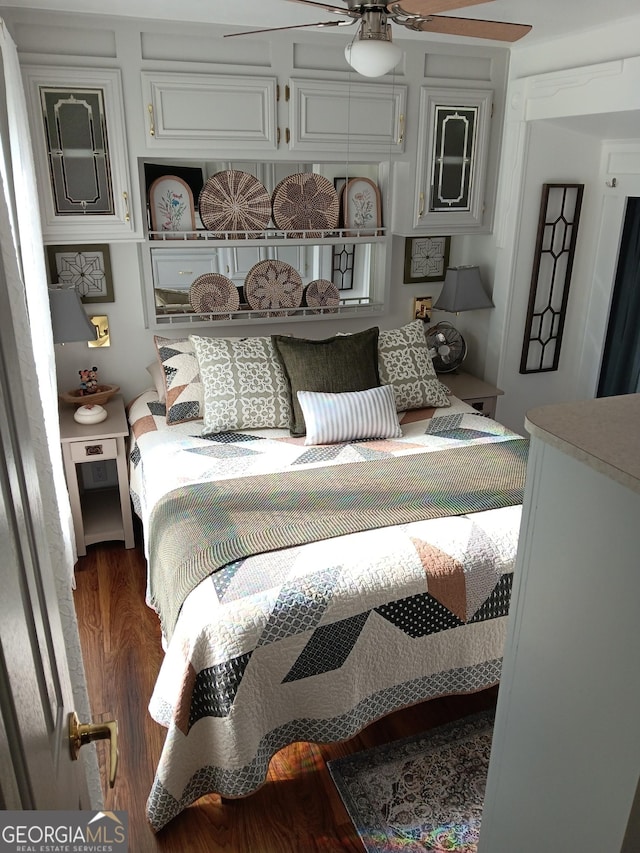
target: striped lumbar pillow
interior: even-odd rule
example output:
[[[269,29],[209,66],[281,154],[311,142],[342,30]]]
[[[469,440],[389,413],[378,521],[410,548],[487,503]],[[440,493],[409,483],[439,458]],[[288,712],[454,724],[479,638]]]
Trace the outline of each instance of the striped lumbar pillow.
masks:
[[[369,438],[385,438],[398,437],[402,435],[396,411],[394,389],[390,384],[361,391],[337,393],[302,391],[297,392],[298,400],[303,413],[306,426],[305,445],[327,444]]]

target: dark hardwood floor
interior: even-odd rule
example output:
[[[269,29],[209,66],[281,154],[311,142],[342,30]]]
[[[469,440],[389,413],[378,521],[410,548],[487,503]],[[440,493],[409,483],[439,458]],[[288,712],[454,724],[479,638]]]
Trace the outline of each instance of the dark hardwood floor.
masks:
[[[115,717],[119,723],[120,761],[115,789],[105,791],[105,808],[128,811],[131,853],[151,853],[155,851],[187,851],[193,853],[324,853],[343,851],[362,852],[363,848],[330,778],[326,763],[336,757],[401,738],[495,705],[497,688],[469,696],[446,697],[400,711],[377,722],[347,742],[331,745],[295,744],[280,751],[272,761],[266,785],[246,799],[222,803],[217,795],[205,796],[157,834],[152,833],[145,815],[145,806],[166,731],[152,720],[146,708],[162,658],[159,625],[155,614],[144,604],[145,562],[140,548],[125,550],[120,542],[92,546],[76,567],[77,587],[75,597],[90,698],[94,720]],[[106,781],[106,750],[104,742],[97,745],[103,777]]]

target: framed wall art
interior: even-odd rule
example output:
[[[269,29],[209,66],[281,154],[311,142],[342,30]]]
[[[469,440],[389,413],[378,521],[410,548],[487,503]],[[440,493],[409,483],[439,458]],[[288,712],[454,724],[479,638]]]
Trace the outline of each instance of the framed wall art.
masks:
[[[542,193],[526,323],[519,372],[524,374],[558,370],[560,353],[568,303],[569,288],[571,280],[584,188],[584,184],[572,183],[544,183],[542,187]]]
[[[165,175],[156,179],[149,188],[149,205],[151,221],[151,228],[155,235],[156,239],[164,239],[173,237],[182,239],[183,232],[195,232],[196,228],[194,199],[192,190],[185,180],[175,175]]]
[[[47,255],[51,284],[61,284],[75,287],[79,294],[83,303],[102,303],[114,301],[114,295],[109,248],[108,244],[87,245],[47,245]]]
[[[440,237],[408,237],[405,241],[404,284],[444,281],[446,270],[449,264],[450,244],[451,239],[448,235]]]
[[[144,168],[146,195],[148,200],[150,188],[154,181],[161,177],[169,175],[173,175],[180,178],[187,183],[192,192],[195,206],[197,210],[199,196],[205,182],[203,168],[194,166],[182,166],[152,163],[144,162]]]
[[[373,181],[367,178],[361,177],[350,179],[342,191],[342,204],[344,223],[344,228],[347,229],[346,236],[355,236],[375,233],[382,225],[380,189]]]

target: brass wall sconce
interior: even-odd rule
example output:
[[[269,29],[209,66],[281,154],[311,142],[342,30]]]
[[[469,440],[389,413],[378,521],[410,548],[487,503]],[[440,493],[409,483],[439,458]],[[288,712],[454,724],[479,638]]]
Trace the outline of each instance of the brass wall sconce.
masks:
[[[110,346],[110,340],[108,316],[104,315],[99,315],[95,316],[90,316],[90,321],[96,330],[96,339],[88,341],[88,347],[100,347],[102,348]]]

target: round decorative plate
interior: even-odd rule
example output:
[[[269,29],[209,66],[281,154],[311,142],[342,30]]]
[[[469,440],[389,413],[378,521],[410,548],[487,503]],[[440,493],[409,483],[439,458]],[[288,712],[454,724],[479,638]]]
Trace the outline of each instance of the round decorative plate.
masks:
[[[226,311],[237,311],[239,307],[239,290],[233,282],[222,274],[208,273],[197,277],[192,284],[189,291],[189,298],[191,305],[196,313],[210,313]]]
[[[254,265],[249,271],[245,279],[244,288],[245,299],[252,309],[267,310],[286,308],[299,308],[302,302],[303,288],[301,277],[295,268],[284,262],[277,260],[265,260]]]
[[[210,177],[204,185],[199,197],[199,211],[203,224],[208,230],[218,232],[251,232],[239,237],[250,236],[256,232],[263,232],[271,217],[271,199],[266,189],[260,181],[249,173],[238,170],[228,170],[218,172]]]
[[[320,309],[320,308],[331,309],[324,313],[335,313],[335,309],[340,303],[340,293],[336,285],[331,281],[324,279],[318,279],[309,283],[304,292],[304,301],[307,306]],[[321,313],[320,311],[315,313]]]
[[[323,236],[323,232],[330,231],[337,227],[339,216],[339,199],[333,184],[327,178],[315,173],[297,173],[284,178],[275,188],[272,198],[273,217],[276,227],[288,232],[296,232],[295,236],[313,237],[317,238]],[[298,233],[304,230],[304,234]]]

